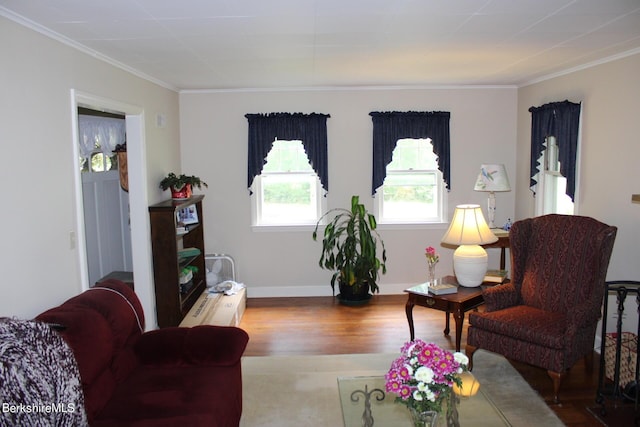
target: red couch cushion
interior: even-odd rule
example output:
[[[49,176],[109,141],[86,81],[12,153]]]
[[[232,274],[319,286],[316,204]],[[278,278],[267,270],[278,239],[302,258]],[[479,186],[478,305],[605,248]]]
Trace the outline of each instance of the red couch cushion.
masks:
[[[239,371],[226,367],[216,367],[210,366],[205,369],[198,366],[176,366],[171,368],[150,365],[140,367],[125,381],[118,385],[110,401],[100,414],[100,418],[91,426],[124,425],[147,426],[167,425],[172,426],[236,426],[242,409],[241,400],[229,398],[233,396],[241,396],[243,384],[239,380]],[[236,368],[240,369],[239,361]]]

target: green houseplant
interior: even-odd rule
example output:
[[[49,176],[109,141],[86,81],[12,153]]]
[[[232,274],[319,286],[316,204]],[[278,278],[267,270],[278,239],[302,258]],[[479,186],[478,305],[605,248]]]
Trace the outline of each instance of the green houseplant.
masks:
[[[369,290],[374,293],[379,291],[378,280],[380,271],[386,274],[386,250],[383,241],[377,231],[377,224],[374,216],[367,211],[364,205],[359,202],[359,197],[354,195],[351,199],[351,209],[338,208],[332,209],[324,214],[317,223],[313,233],[314,242],[318,239],[318,229],[324,218],[333,215],[332,219],[325,227],[322,242],[322,251],[319,263],[321,268],[334,271],[331,281],[331,285],[334,295],[336,281],[338,282],[340,293],[339,297],[343,302],[368,300],[370,296]],[[382,251],[378,258],[378,242]]]
[[[189,198],[193,187],[197,187],[199,190],[203,186],[208,187],[207,183],[203,181],[197,176],[190,176],[183,174],[178,176],[172,172],[162,179],[159,186],[163,190],[171,189],[172,198],[179,199]]]

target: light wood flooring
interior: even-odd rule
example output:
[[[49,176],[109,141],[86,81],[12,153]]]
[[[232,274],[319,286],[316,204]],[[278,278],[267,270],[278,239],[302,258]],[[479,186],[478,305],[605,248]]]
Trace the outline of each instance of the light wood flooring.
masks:
[[[343,306],[331,297],[279,298],[249,298],[240,326],[249,333],[250,339],[245,356],[346,354],[353,353],[398,353],[403,343],[409,340],[409,332],[405,312],[406,295],[375,295],[368,305],[356,307]],[[573,367],[561,385],[560,404],[552,404],[552,383],[544,370],[515,362],[511,362],[530,385],[539,393],[549,406],[567,426],[576,427],[603,426],[586,408],[595,406],[595,397],[597,385],[599,356],[595,354],[591,373],[581,361]],[[416,337],[452,350],[456,348],[452,330],[450,337],[443,336],[445,313],[416,306],[413,311]],[[466,320],[462,338],[462,352],[466,342]]]

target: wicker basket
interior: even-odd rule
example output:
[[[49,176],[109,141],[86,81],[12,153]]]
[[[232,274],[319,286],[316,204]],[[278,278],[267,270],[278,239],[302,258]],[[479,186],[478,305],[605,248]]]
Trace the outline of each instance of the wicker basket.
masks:
[[[635,372],[637,356],[637,348],[638,338],[636,334],[629,332],[621,332],[620,378],[619,385],[624,386],[631,382],[635,381]],[[617,333],[607,333],[605,339],[605,372],[607,379],[614,381]]]

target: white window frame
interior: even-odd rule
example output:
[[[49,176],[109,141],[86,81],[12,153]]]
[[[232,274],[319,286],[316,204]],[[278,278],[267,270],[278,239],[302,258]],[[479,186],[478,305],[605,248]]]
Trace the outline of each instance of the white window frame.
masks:
[[[536,186],[535,209],[536,216],[554,213],[565,214],[576,214],[577,199],[578,191],[577,184],[573,203],[565,193],[566,187],[566,178],[561,175],[558,156],[558,148],[555,141],[555,137],[551,136],[546,138],[544,144],[545,148],[538,160],[539,167],[539,171],[536,177]],[[567,209],[562,209],[558,206],[562,204],[572,203],[573,207],[571,212]],[[578,181],[579,172],[579,162],[576,160],[576,183],[580,182]],[[559,188],[563,181],[565,185]],[[563,202],[562,198],[569,199]]]
[[[252,188],[253,194],[251,198],[252,208],[252,225],[254,230],[275,231],[286,229],[288,231],[298,229],[302,231],[307,231],[313,229],[321,216],[326,209],[326,197],[323,196],[325,192],[318,176],[314,171],[280,171],[278,172],[264,172],[254,178]],[[263,217],[262,210],[264,191],[264,181],[270,177],[287,177],[285,176],[302,177],[306,176],[310,178],[312,195],[316,202],[315,217],[299,219],[291,218],[281,221],[268,221]]]
[[[425,218],[416,217],[412,218],[390,218],[384,215],[384,184],[376,191],[375,202],[375,213],[379,223],[385,227],[396,226],[423,226],[440,225],[446,222],[444,217],[447,205],[446,188],[444,181],[442,172],[438,169],[416,169],[412,168],[399,170],[387,170],[386,176],[406,174],[417,174],[434,173],[436,180],[436,191],[437,211],[436,216]],[[419,138],[406,138],[409,139],[421,139],[432,148],[431,139],[427,138],[423,139]]]

